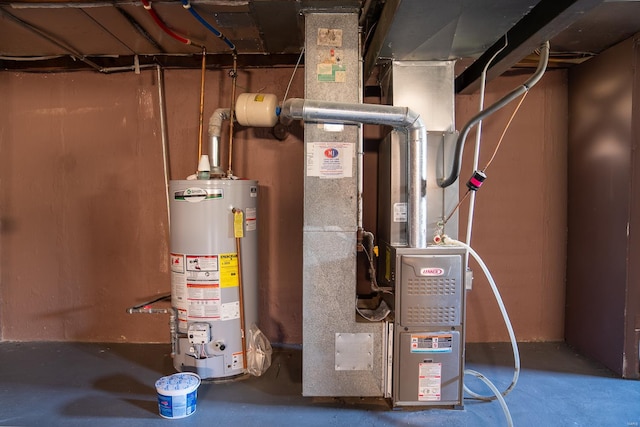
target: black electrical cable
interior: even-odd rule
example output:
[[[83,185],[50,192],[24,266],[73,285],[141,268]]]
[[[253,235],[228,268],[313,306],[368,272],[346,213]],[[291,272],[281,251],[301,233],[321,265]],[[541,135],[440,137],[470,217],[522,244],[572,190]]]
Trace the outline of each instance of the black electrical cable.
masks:
[[[164,300],[168,300],[172,297],[170,293],[158,297],[149,301],[139,304],[131,308],[134,310],[139,309],[148,305],[150,305]]]

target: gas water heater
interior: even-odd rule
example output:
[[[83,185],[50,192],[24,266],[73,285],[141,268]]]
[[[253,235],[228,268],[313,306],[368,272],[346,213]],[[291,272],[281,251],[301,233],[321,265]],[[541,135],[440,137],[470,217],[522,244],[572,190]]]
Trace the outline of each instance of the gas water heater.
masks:
[[[175,348],[174,365],[177,370],[195,372],[204,379],[230,379],[244,374],[246,370],[246,331],[258,321],[257,292],[257,212],[258,186],[256,181],[231,179],[208,179],[204,180],[174,180],[170,182],[170,193],[171,234],[170,241],[171,283],[171,304],[175,312]]]

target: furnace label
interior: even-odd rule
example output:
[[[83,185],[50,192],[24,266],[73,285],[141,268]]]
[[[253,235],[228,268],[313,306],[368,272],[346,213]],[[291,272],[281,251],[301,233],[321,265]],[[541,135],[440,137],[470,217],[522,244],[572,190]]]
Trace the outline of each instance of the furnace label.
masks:
[[[441,375],[442,365],[441,363],[419,363],[419,370],[418,399],[420,401],[441,401],[441,385],[442,379]]]
[[[394,203],[393,210],[393,221],[395,222],[399,222],[406,223],[408,219],[407,210],[407,203]]]
[[[423,334],[421,335],[411,335],[411,353],[448,353],[452,352],[453,338],[452,334]]]

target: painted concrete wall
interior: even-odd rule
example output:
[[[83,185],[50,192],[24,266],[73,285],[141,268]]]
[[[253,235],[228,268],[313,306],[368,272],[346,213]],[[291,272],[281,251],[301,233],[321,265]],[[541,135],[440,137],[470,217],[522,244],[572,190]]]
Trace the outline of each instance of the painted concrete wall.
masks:
[[[563,341],[566,247],[567,79],[565,71],[546,72],[545,77],[528,94],[507,132],[497,156],[486,171],[488,177],[477,195],[475,216],[471,244],[489,267],[497,283],[512,321],[517,339],[527,341]],[[479,266],[472,264],[475,280],[467,301],[467,340],[483,342],[506,341],[508,336],[493,296]],[[481,170],[487,164],[518,101],[514,101],[484,122],[481,154],[479,163]],[[489,105],[526,80],[527,74],[498,78],[488,85],[485,105]],[[456,97],[457,129],[478,111],[479,96],[472,95]],[[467,191],[464,184],[470,178],[475,136],[474,131],[468,138],[461,177],[461,192]],[[460,217],[460,237],[466,236],[467,212],[468,202],[464,202]]]
[[[1,314],[2,340],[49,340],[157,342],[168,341],[167,316],[125,315],[125,308],[170,291],[167,257],[167,225],[156,71],[145,71],[140,75],[130,74],[104,75],[81,73],[47,75],[0,73],[0,90],[3,100],[0,107],[0,167],[2,215]],[[276,140],[268,130],[236,128],[234,174],[260,180],[260,224],[262,315],[265,331],[276,341],[301,342],[302,191],[303,157],[300,125],[293,125],[293,134],[283,141]],[[165,78],[172,177],[183,179],[196,169],[200,71],[167,71]],[[292,69],[240,71],[237,92],[262,90],[283,96]],[[230,79],[225,71],[209,71],[206,78],[205,123],[216,108],[230,106]],[[297,74],[289,96],[302,96],[302,76]],[[227,165],[225,148],[223,166]]]
[[[637,261],[640,248],[640,200],[638,189],[640,182],[638,144],[640,140],[640,33],[609,49],[597,57],[571,70],[569,108],[571,113],[569,147],[569,228],[567,282],[566,337],[569,344],[627,378],[639,378],[640,302],[640,266]]]
[[[2,340],[31,340],[168,342],[167,316],[126,315],[125,308],[169,291],[166,204],[165,206],[156,71],[144,71],[140,74],[99,75],[87,72],[52,74],[0,73],[0,219],[0,327]],[[566,77],[563,71],[549,73],[525,100],[505,139],[504,147],[488,171],[489,177],[478,198],[473,245],[489,265],[501,288],[519,340],[562,340],[563,331],[566,206]],[[236,125],[233,168],[236,175],[259,180],[261,195],[259,203],[261,327],[274,342],[302,343],[302,222],[303,154],[301,125],[293,124],[285,141],[276,140],[269,129],[245,129]],[[200,71],[165,71],[167,111],[172,177],[183,178],[196,168]],[[476,279],[468,303],[468,337],[470,341],[502,341],[507,339],[497,308],[476,266]],[[240,71],[237,91],[264,91],[284,95],[291,68]],[[230,106],[230,79],[225,71],[206,72],[205,121],[217,107]],[[486,161],[514,106],[486,121],[482,161]],[[488,87],[487,103],[498,98],[525,76],[502,77]],[[458,129],[476,110],[477,96],[460,96],[457,100]],[[303,96],[303,73],[298,71],[288,97]],[[368,148],[378,132],[366,131]],[[223,165],[227,164],[226,148],[222,153]]]

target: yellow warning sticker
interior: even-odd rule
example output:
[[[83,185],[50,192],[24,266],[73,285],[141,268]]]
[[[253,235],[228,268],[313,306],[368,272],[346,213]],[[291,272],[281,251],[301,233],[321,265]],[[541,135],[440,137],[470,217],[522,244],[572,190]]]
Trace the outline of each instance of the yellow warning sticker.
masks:
[[[254,96],[254,101],[257,102],[264,102],[264,94],[256,94],[255,98]]]
[[[243,230],[243,220],[244,216],[242,210],[238,210],[234,212],[234,237],[237,238],[242,238],[244,237]]]
[[[219,257],[220,279],[220,287],[222,288],[239,287],[238,268],[238,261],[236,252],[231,254],[220,254]]]

